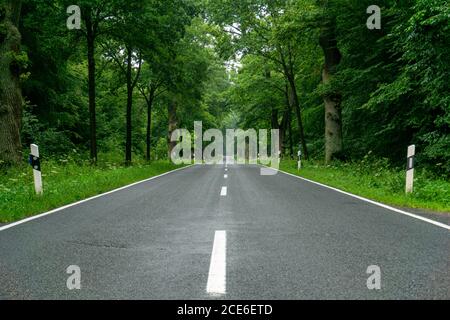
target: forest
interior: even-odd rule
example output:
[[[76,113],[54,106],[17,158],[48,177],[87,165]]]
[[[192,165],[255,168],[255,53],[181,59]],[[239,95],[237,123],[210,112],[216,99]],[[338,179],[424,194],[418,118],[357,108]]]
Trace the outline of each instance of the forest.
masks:
[[[356,172],[380,174],[401,193],[408,145],[416,144],[416,167],[420,169],[419,177],[429,182],[425,190],[418,186],[418,194],[431,201],[438,198],[439,204],[430,208],[442,210],[450,208],[450,87],[450,6],[447,0],[148,0],[133,1],[112,0],[0,0],[0,177],[0,191],[9,202],[13,196],[5,196],[26,169],[30,143],[39,145],[43,160],[62,172],[61,165],[83,166],[97,170],[146,165],[166,160],[173,145],[168,138],[177,127],[193,130],[194,121],[203,121],[203,128],[279,129],[283,163],[286,168],[293,166],[301,149],[307,169],[329,168],[333,170],[328,176],[344,172],[351,177]],[[375,5],[380,8],[380,28],[368,28],[368,8]],[[80,28],[68,26],[76,11],[67,10],[74,5],[80,8]],[[403,199],[401,205],[414,205]]]

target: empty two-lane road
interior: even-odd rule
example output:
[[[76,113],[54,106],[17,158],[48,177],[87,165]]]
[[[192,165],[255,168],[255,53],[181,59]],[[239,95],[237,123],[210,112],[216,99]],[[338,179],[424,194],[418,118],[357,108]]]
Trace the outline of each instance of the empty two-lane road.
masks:
[[[381,207],[282,173],[272,176],[261,176],[258,166],[216,165],[212,166],[194,166],[93,199],[40,218],[0,231],[0,299],[411,299],[449,299],[450,275],[449,271],[450,237],[447,229]],[[72,265],[79,266],[81,273],[81,290],[68,290],[66,268]],[[381,290],[369,290],[367,286],[367,268],[378,265],[381,272]]]

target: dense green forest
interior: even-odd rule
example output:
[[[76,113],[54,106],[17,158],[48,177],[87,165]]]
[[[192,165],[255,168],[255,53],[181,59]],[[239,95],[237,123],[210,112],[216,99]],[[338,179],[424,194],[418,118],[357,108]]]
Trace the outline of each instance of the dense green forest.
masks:
[[[329,163],[359,161],[369,154],[378,159],[388,159],[393,166],[404,167],[407,145],[417,145],[417,165],[436,175],[447,178],[450,174],[450,53],[450,5],[446,0],[295,0],[149,0],[133,1],[111,0],[79,0],[75,2],[81,9],[81,29],[69,29],[65,23],[71,14],[67,9],[74,1],[58,0],[1,0],[0,12],[0,162],[3,168],[25,163],[30,143],[39,144],[43,158],[66,157],[95,161],[115,157],[128,164],[138,159],[165,159],[170,147],[168,136],[176,128],[193,129],[193,121],[203,121],[204,128],[280,128],[283,157],[294,157],[301,146],[304,156]],[[381,8],[381,29],[367,28],[367,8],[374,4]]]

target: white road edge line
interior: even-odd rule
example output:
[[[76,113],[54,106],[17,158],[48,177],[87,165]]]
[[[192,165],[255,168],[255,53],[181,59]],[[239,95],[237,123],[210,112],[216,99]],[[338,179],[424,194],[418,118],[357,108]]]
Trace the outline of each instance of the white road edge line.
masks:
[[[213,247],[207,284],[206,290],[208,294],[217,295],[221,295],[226,294],[226,231],[216,231],[215,234]]]
[[[0,228],[0,232],[9,229],[18,225],[22,224],[44,217],[49,215],[81,204],[113,193],[135,186],[139,184],[147,182],[164,176],[175,172],[189,168],[195,166],[195,165],[190,165],[185,167],[176,169],[151,178],[139,181],[107,192],[85,199],[56,209],[40,214],[12,223],[6,225]]]
[[[226,196],[227,194],[227,187],[225,186],[223,186],[221,190],[221,194],[219,195],[223,196]]]
[[[372,204],[392,211],[414,218],[434,225],[445,229],[450,230],[450,226],[446,224],[414,214],[392,207],[360,196],[338,189],[333,187],[298,176],[278,169],[277,171],[290,176],[312,183],[338,192],[352,197]],[[275,169],[265,166],[264,167],[275,170]]]

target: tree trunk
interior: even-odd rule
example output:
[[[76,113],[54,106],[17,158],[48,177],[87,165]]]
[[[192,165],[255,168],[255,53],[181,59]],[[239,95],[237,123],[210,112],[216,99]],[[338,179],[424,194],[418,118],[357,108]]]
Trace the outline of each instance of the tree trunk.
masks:
[[[300,142],[302,146],[303,154],[305,159],[308,159],[309,155],[306,143],[302,118],[301,114],[300,105],[296,89],[296,86],[294,77],[292,74],[288,74],[289,90],[289,99],[291,107],[293,107],[295,111],[299,128]]]
[[[289,136],[290,155],[290,158],[293,159],[294,153],[293,137],[292,132],[292,114],[293,113],[289,112],[288,124]]]
[[[152,112],[152,108],[156,90],[155,90],[153,86],[152,86],[150,90],[149,96],[147,100],[147,119],[146,140],[146,160],[149,161],[151,160],[151,130]]]
[[[289,139],[290,154],[291,160],[293,156],[293,145],[292,126],[292,109],[289,94],[289,87],[286,83],[285,92],[284,90],[286,101],[286,106],[288,109],[289,110],[288,117],[287,122],[288,120]]]
[[[171,139],[172,133],[176,130],[178,125],[176,111],[177,113],[177,102],[175,98],[172,98],[169,103],[168,106],[168,117],[169,121],[168,126],[168,155],[170,160],[172,152],[172,151],[177,144],[177,142],[172,142]]]
[[[279,144],[282,157],[285,153],[285,149],[286,131],[286,125],[287,123],[286,118],[286,114],[284,114],[283,118],[282,118],[279,130],[279,134],[280,140]]]
[[[323,96],[325,107],[325,159],[326,163],[330,162],[343,151],[342,123],[341,96],[338,92],[329,92]],[[320,44],[324,52],[325,59],[325,63],[322,74],[323,84],[329,84],[341,60],[341,54],[337,46],[337,42],[335,32],[335,22],[331,21],[323,28],[320,38]]]
[[[85,15],[86,33],[87,47],[88,69],[88,86],[89,106],[90,128],[90,157],[92,163],[96,163],[98,158],[97,151],[96,126],[96,72],[95,49],[95,36],[96,38],[94,27],[90,16],[91,12],[86,12]]]
[[[278,110],[274,108],[272,108],[271,113],[271,128],[274,129],[279,129],[278,116]]]
[[[17,28],[20,16],[21,6],[21,1],[15,0],[9,1],[2,1],[0,8],[0,24],[3,24],[0,33],[0,164],[12,165],[19,164],[22,159],[22,149],[20,135],[22,115],[22,109],[23,101],[19,83],[20,67],[14,59],[14,54],[20,54],[21,35]]]
[[[279,130],[279,147],[281,152],[283,153],[284,145],[284,137],[283,120],[282,120],[280,125],[279,121],[278,116],[279,113],[277,108],[272,107],[271,114],[271,129],[275,130]]]
[[[133,95],[132,72],[132,49],[127,47],[127,71],[126,75],[127,87],[127,97],[126,120],[126,165],[130,165],[132,161],[132,111]]]

